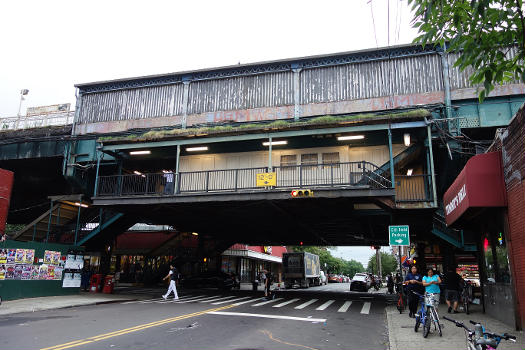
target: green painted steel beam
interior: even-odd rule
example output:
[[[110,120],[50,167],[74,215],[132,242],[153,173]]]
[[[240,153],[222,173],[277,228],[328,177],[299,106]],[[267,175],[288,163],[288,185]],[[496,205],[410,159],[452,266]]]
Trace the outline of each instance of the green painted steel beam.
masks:
[[[118,213],[106,221],[101,225],[98,226],[94,229],[86,236],[81,239],[76,245],[80,246],[98,234],[110,225],[112,224],[123,216],[125,214],[119,213]]]
[[[393,129],[416,128],[427,127],[426,121],[416,121],[414,122],[409,122],[389,124],[379,124],[345,127],[317,129],[301,130],[251,134],[227,136],[184,139],[185,140],[154,141],[126,144],[108,145],[101,148],[105,151],[110,151],[131,149],[167,147],[181,145],[204,144],[226,142],[254,140],[271,138],[276,139],[287,137],[319,135],[334,134],[338,133],[372,131]]]

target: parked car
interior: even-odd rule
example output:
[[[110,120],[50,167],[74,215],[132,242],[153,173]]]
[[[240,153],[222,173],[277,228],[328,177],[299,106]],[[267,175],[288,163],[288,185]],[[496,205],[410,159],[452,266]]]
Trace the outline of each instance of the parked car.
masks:
[[[199,275],[193,276],[187,278],[183,278],[181,282],[185,288],[217,288],[226,290],[230,290],[235,287],[237,287],[237,283],[235,279],[229,274],[222,272],[217,273],[204,273]]]
[[[328,281],[328,278],[324,272],[324,271],[321,270],[320,273],[320,285],[327,285]]]
[[[350,282],[350,290],[353,291],[358,291],[367,292],[371,287],[371,279],[369,275],[365,273],[356,273]]]

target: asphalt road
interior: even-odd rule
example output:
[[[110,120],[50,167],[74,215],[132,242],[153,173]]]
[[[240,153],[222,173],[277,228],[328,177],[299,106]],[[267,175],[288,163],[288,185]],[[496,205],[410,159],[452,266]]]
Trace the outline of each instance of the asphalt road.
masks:
[[[13,315],[0,319],[0,349],[28,349],[52,350],[75,349],[237,349],[249,350],[256,349],[388,349],[385,311],[385,297],[380,294],[349,293],[347,284],[335,284],[306,290],[281,291],[276,293],[276,299],[272,301],[262,300],[260,292],[256,295],[248,291],[221,292],[216,290],[182,291],[179,302],[160,299],[161,289],[137,288],[120,291],[138,300],[128,302]]]

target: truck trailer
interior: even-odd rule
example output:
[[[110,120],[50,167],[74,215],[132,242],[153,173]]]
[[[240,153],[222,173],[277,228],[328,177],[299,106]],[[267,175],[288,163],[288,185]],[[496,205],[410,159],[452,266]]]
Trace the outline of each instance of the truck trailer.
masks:
[[[285,288],[293,288],[296,284],[303,288],[307,288],[310,286],[318,286],[321,284],[320,271],[320,265],[319,256],[317,255],[306,252],[297,252],[293,253],[284,253],[282,258],[283,264],[283,276]]]

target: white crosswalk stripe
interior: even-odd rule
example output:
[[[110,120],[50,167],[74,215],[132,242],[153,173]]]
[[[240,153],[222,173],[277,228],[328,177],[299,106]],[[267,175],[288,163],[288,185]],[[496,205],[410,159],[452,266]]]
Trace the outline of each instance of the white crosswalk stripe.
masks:
[[[185,303],[198,302],[211,299],[215,299],[219,296],[216,295],[214,296],[210,296],[196,299],[188,300],[179,301],[178,303]]]
[[[202,301],[199,302],[201,303],[205,303],[217,301],[228,299],[232,299],[236,297],[237,296],[226,296],[228,297],[224,297],[213,299]]]
[[[233,299],[224,301],[214,302],[213,301],[212,305],[218,305],[226,303],[230,303],[232,302],[244,300],[252,298],[250,297],[243,297],[241,298]]]
[[[338,310],[338,312],[346,312],[351,305],[352,303],[352,301],[346,301]]]
[[[360,313],[363,314],[369,314],[370,309],[371,305],[371,302],[364,302],[363,306]]]
[[[279,304],[275,305],[271,306],[273,307],[276,308],[279,308],[292,303],[297,301],[301,299],[298,298],[294,298],[294,299],[289,300]]]
[[[316,310],[324,310],[330,306],[331,304],[335,302],[335,300],[328,300],[328,301],[316,308]]]
[[[248,303],[251,303],[256,301],[263,300],[263,298],[254,298],[256,299],[246,300],[248,301],[237,302],[233,304],[236,305],[236,306]]]
[[[317,299],[313,299],[309,300],[309,301],[295,307],[295,309],[303,309],[308,306],[316,302],[317,301],[319,300]]]
[[[252,305],[252,306],[257,307],[257,306],[261,306],[271,303],[275,302],[279,300],[281,300],[284,298],[274,298],[276,299],[266,301]]]

